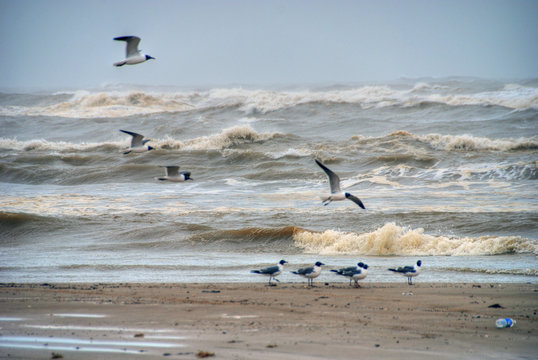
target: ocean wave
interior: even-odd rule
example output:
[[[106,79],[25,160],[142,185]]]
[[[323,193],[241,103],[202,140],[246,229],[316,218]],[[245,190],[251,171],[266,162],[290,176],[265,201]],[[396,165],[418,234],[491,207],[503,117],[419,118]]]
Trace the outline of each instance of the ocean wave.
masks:
[[[52,116],[72,118],[97,118],[120,117],[166,112],[181,112],[190,110],[195,107],[188,103],[190,97],[175,93],[147,93],[142,91],[126,92],[101,92],[93,93],[81,90],[73,93],[71,99],[44,106],[8,106],[0,107],[0,115],[7,116],[16,116],[20,115],[35,116]]]
[[[292,240],[294,235],[307,230],[293,226],[287,226],[280,228],[258,228],[258,227],[238,229],[228,230],[217,230],[203,233],[192,236],[189,240],[193,242],[237,242],[241,243],[248,242],[253,242],[260,245],[264,243],[279,241],[283,241]]]
[[[383,256],[390,255],[455,255],[461,256],[470,255],[494,255],[516,253],[531,253],[538,254],[538,244],[530,240],[516,236],[495,236],[467,237],[462,238],[442,236],[436,236],[425,234],[423,229],[412,229],[398,226],[392,223],[388,223],[372,232],[368,233],[347,233],[334,230],[327,230],[321,233],[306,231],[298,232],[294,234],[295,245],[310,253],[330,255],[330,254],[338,254],[375,255]]]
[[[527,138],[512,139],[512,138],[493,139],[485,137],[479,137],[465,134],[461,135],[452,135],[432,134],[418,135],[402,130],[390,133],[386,138],[394,137],[403,139],[408,138],[425,143],[438,150],[453,151],[519,151],[534,150],[538,149],[538,136]],[[354,136],[350,139],[355,140],[364,141],[364,136]]]
[[[0,211],[0,226],[10,228],[22,226],[33,223],[50,223],[55,221],[57,219],[50,217],[46,217],[33,214],[25,213],[19,213]]]
[[[482,137],[477,137],[469,135],[451,135],[429,134],[428,135],[418,136],[416,137],[420,140],[428,143],[435,148],[441,149],[449,151],[454,150],[462,151],[485,150],[501,151],[534,150],[538,149],[538,137],[515,139],[493,139]]]
[[[442,270],[458,272],[479,273],[489,274],[493,275],[497,274],[504,275],[515,275],[534,276],[538,276],[538,269],[534,268],[516,269],[501,269],[481,268],[477,268],[465,267],[461,268],[453,267],[449,267]]]
[[[247,125],[241,125],[221,130],[221,133],[184,140],[179,140],[168,137],[164,139],[151,139],[151,144],[155,149],[176,150],[221,150],[242,144],[263,141],[284,135],[278,132],[264,133],[259,133]],[[22,151],[52,151],[64,153],[74,152],[111,151],[118,151],[123,150],[129,146],[129,137],[122,141],[97,143],[74,143],[61,141],[57,142],[41,139],[22,141],[14,139],[0,138],[0,149],[6,149]]]
[[[226,129],[223,129],[220,133],[208,136],[204,136],[188,140],[181,141],[172,139],[161,140],[152,143],[158,148],[177,150],[221,150],[246,143],[250,143],[268,140],[275,137],[281,136],[283,135],[277,132],[267,133],[259,133],[247,125],[241,125]]]
[[[306,90],[298,91],[277,91],[261,89],[256,90],[240,88],[218,88],[205,91],[167,92],[113,91],[91,92],[82,90],[74,92],[70,100],[64,100],[65,94],[58,98],[60,102],[43,106],[39,103],[33,106],[24,106],[20,104],[0,106],[0,115],[9,116],[25,115],[82,118],[96,118],[119,117],[166,112],[181,112],[213,108],[238,108],[247,114],[266,113],[305,104],[322,103],[358,105],[362,108],[381,108],[393,106],[412,107],[428,104],[438,104],[450,106],[500,106],[515,110],[538,109],[538,88],[524,86],[516,84],[508,84],[499,90],[475,93],[460,93],[461,89],[434,84],[418,83],[409,89],[399,89],[381,85],[371,85],[353,88],[321,91]]]
[[[22,141],[16,139],[0,138],[0,148],[4,149],[22,151],[53,151],[57,152],[98,151],[104,150],[108,151],[112,150],[116,150],[120,147],[128,147],[128,141],[122,142],[84,143],[75,143],[60,141],[50,141],[42,139],[38,139]]]
[[[515,180],[538,180],[538,167],[536,161],[530,162],[520,162],[513,164],[485,163],[483,164],[462,164],[458,167],[452,168],[426,168],[411,166],[405,163],[392,166],[381,166],[364,175],[371,182],[375,182],[381,178],[386,182],[387,178],[394,179],[410,178],[427,179],[438,181],[448,181],[450,185],[454,181],[477,181],[502,180],[510,181]],[[374,160],[386,163],[384,157],[380,157]]]

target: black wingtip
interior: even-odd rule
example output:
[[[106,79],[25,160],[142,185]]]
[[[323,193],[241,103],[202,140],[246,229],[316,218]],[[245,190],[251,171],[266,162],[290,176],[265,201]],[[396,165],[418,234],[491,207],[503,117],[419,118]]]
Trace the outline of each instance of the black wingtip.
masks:
[[[121,36],[113,38],[113,40],[121,41],[125,41],[135,37],[136,36]]]

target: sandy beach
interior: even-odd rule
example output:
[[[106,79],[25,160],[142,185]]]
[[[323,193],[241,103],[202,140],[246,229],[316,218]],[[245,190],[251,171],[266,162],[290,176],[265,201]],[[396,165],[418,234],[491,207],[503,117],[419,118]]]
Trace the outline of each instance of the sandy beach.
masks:
[[[299,283],[283,283],[270,287],[263,283],[215,284],[1,284],[0,289],[0,357],[14,359],[123,359],[127,358],[150,359],[164,358],[193,359],[203,356],[222,359],[354,359],[359,358],[412,359],[532,359],[538,354],[538,339],[536,331],[538,303],[536,284],[467,284],[421,283],[411,286],[405,283],[365,284],[360,288],[350,287],[346,282],[330,284],[319,282],[311,289]],[[495,328],[495,319],[508,316],[517,321],[515,327],[502,329]],[[489,307],[496,303],[502,307]]]

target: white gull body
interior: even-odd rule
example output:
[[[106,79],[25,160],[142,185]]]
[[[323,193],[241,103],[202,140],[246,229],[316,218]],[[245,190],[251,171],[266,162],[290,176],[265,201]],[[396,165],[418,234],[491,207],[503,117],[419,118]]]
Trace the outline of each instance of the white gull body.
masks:
[[[324,264],[318,261],[313,267],[302,268],[292,272],[294,274],[299,275],[303,277],[308,279],[308,285],[311,286],[313,285],[313,279],[317,277],[321,274],[321,266],[326,264]]]
[[[412,282],[412,278],[417,276],[420,274],[421,268],[421,264],[422,264],[421,260],[418,260],[416,264],[412,266],[399,267],[395,269],[394,268],[390,268],[387,270],[394,272],[399,273],[408,278],[408,284],[413,286]]]
[[[358,263],[357,267],[350,267],[344,268],[337,270],[331,270],[339,275],[347,277],[350,279],[350,287],[353,280],[355,283],[355,287],[360,287],[358,281],[366,278],[368,273],[368,265],[364,264],[362,263]]]
[[[132,136],[130,147],[131,148],[127,151],[123,153],[125,154],[134,153],[140,153],[152,150],[154,150],[154,148],[150,146],[145,144],[151,140],[147,139],[144,139],[144,136],[140,134],[125,130],[120,130],[120,131],[129,135]]]
[[[189,171],[185,171],[179,172],[179,166],[163,166],[166,170],[166,174],[165,176],[156,178],[157,180],[164,181],[179,182],[183,182],[189,180],[194,180],[190,177],[191,173]]]
[[[126,41],[126,56],[124,60],[112,64],[117,67],[125,65],[133,65],[141,63],[151,59],[156,59],[151,56],[146,54],[142,54],[138,48],[141,39],[136,36],[123,36],[114,38],[114,40],[121,41]]]
[[[283,269],[284,264],[288,262],[284,260],[281,260],[277,265],[257,270],[251,270],[251,273],[261,274],[262,275],[269,276],[269,285],[273,285],[271,282],[272,278],[276,281],[280,281],[275,277],[279,275],[280,275]]]

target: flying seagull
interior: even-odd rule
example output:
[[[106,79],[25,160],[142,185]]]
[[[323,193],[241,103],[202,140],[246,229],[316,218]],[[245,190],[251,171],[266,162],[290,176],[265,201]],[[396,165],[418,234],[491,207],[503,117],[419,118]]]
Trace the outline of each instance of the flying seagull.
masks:
[[[194,180],[190,177],[191,173],[189,171],[185,171],[179,172],[179,166],[163,166],[166,170],[166,174],[165,176],[156,178],[157,180],[166,181],[166,180],[174,182],[183,182],[189,180]]]
[[[338,175],[324,165],[319,160],[315,159],[315,162],[324,170],[327,175],[329,179],[330,187],[330,194],[321,197],[324,207],[333,201],[338,201],[348,199],[352,201],[365,210],[365,207],[362,202],[359,198],[347,192],[343,192],[340,187],[340,179]]]
[[[119,129],[121,130],[120,131],[127,134],[132,136],[130,147],[130,150],[124,152],[124,154],[128,154],[132,152],[135,153],[139,153],[154,150],[154,148],[150,146],[145,144],[151,140],[147,139],[144,139],[143,135],[128,131]]]
[[[412,266],[398,267],[397,269],[391,268],[387,269],[390,271],[394,271],[393,272],[399,273],[408,278],[408,284],[413,286],[412,281],[412,277],[418,276],[420,274],[421,266],[422,263],[419,259],[416,264],[416,265]]]
[[[338,270],[330,270],[342,276],[349,277],[350,281],[350,287],[353,281],[355,281],[355,287],[360,287],[358,281],[363,279],[367,277],[368,271],[368,265],[361,262],[357,264],[357,267],[350,267],[342,268]]]
[[[273,279],[276,281],[280,281],[275,277],[282,273],[283,267],[283,265],[288,262],[284,260],[281,260],[277,265],[265,268],[258,270],[251,270],[251,273],[261,274],[264,275],[269,276],[269,285],[272,286],[271,280]]]
[[[138,48],[141,39],[136,36],[124,36],[120,37],[115,37],[114,40],[121,41],[126,41],[126,56],[124,60],[112,64],[117,67],[125,65],[133,65],[141,63],[146,61],[150,59],[155,59],[154,57],[145,54],[141,54]]]
[[[321,266],[326,264],[324,264],[318,261],[313,267],[302,268],[292,272],[294,274],[299,275],[303,277],[308,279],[308,285],[311,286],[313,285],[313,279],[317,277],[321,274]]]

